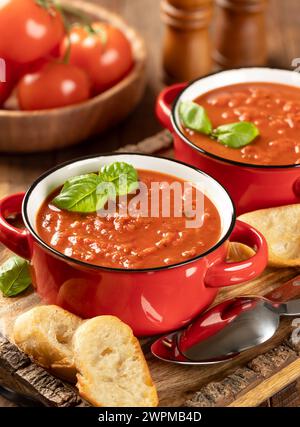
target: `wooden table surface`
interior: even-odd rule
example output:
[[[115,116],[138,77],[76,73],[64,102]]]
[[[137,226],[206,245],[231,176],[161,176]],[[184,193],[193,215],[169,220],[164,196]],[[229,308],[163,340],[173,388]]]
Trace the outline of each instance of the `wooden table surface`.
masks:
[[[159,6],[160,0],[92,0],[97,3],[119,13],[142,34],[146,41],[149,56],[148,65],[148,83],[144,97],[141,103],[134,113],[123,123],[105,134],[67,150],[49,153],[24,155],[0,155],[0,197],[18,191],[25,190],[37,176],[57,163],[92,153],[97,153],[111,151],[123,145],[130,143],[135,143],[142,139],[155,133],[160,129],[153,112],[155,97],[163,86],[163,73],[161,69],[161,43],[163,32],[163,26],[160,21]],[[280,68],[291,68],[292,60],[300,56],[300,7],[299,0],[269,0],[270,5],[267,17],[268,25],[269,65]],[[0,396],[0,406],[14,406]]]

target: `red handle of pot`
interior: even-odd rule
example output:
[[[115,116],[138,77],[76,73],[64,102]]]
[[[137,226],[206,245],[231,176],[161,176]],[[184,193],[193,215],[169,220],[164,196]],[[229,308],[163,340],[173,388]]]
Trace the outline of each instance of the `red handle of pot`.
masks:
[[[300,177],[295,181],[294,186],[294,192],[297,198],[298,197],[300,200]]]
[[[230,263],[223,261],[211,266],[208,271],[205,277],[205,282],[206,286],[216,288],[242,283],[255,278],[261,274],[267,265],[268,259],[268,253],[267,242],[260,232],[249,225],[241,221],[237,221],[234,229],[230,237],[231,241],[242,243],[254,249],[256,253],[254,256],[246,260],[239,262]]]
[[[178,83],[163,89],[158,96],[156,102],[155,110],[158,118],[162,125],[170,131],[173,132],[173,127],[171,121],[172,105],[176,98],[180,93],[187,85],[187,83]]]
[[[240,297],[225,301],[210,309],[196,320],[191,323],[181,334],[179,344],[180,351],[184,353],[191,349],[194,346],[208,339],[212,336],[214,336],[232,322],[243,313],[252,309],[258,302],[246,297]]]
[[[23,258],[30,259],[31,257],[30,233],[26,230],[19,229],[13,226],[7,222],[6,218],[12,215],[21,213],[23,198],[24,200],[25,193],[17,193],[6,197],[0,200],[0,242],[4,244],[7,248]]]

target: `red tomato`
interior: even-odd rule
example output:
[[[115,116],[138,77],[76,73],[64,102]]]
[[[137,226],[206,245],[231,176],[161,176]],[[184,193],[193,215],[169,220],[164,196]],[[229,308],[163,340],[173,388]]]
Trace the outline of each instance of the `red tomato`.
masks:
[[[27,63],[21,64],[14,63],[14,67],[17,78],[17,80],[19,80],[24,76],[27,74],[31,74],[36,72],[38,71],[46,64],[52,59],[49,58],[39,58],[39,59]]]
[[[94,32],[85,27],[75,26],[70,30],[70,41],[71,45],[70,56],[70,63],[78,66],[85,70],[89,76],[93,85],[93,89],[96,94],[100,93],[116,84],[129,72],[133,65],[133,58],[131,44],[123,33],[118,29],[108,24],[102,23],[93,23],[91,26]],[[65,38],[61,47],[61,55],[65,54],[69,41]]]
[[[64,28],[63,19],[60,13],[52,6],[47,8],[39,5],[37,1],[33,0],[0,0],[0,57],[7,58],[19,63],[30,62],[44,56],[56,46],[62,40],[64,33]]]
[[[17,94],[20,108],[23,110],[38,110],[55,108],[78,103],[88,99],[90,94],[90,83],[87,75],[79,68],[69,64],[50,62],[42,67],[41,70],[34,73],[25,75],[20,81],[17,88]]]
[[[15,75],[13,70],[12,65],[9,61],[2,59],[0,61],[0,107],[1,107],[10,95],[13,89],[15,82]]]
[[[52,61],[59,58],[60,53],[59,49],[59,45],[56,45],[54,49],[51,50],[46,56],[30,62],[21,64],[17,63],[13,64],[14,69],[14,73],[16,76],[17,81],[27,74],[31,74],[36,72],[40,70],[43,66]]]

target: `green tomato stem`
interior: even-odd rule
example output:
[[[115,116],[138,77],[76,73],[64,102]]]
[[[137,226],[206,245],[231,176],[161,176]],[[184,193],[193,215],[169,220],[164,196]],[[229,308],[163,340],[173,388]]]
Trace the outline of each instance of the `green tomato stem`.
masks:
[[[65,29],[67,26],[67,32],[69,32],[70,25],[67,24],[65,16],[65,12],[78,18],[79,18],[87,32],[92,35],[96,35],[100,36],[103,45],[106,44],[107,40],[107,35],[105,30],[96,28],[98,29],[93,28],[90,22],[91,21],[90,17],[83,13],[77,9],[70,5],[63,4],[63,5],[57,1],[55,1],[56,6],[60,11],[64,19],[65,25]],[[36,0],[38,1],[42,1],[43,2],[47,0]]]
[[[71,35],[67,34],[67,48],[65,53],[62,59],[62,63],[65,64],[69,64],[70,60],[71,50],[71,43],[70,36]]]
[[[59,3],[59,1],[54,2],[57,4],[59,4],[60,9],[63,13],[67,13],[71,15],[75,16],[88,25],[90,24],[90,18],[84,13],[83,13],[76,8],[70,5],[64,4]],[[42,0],[40,1],[44,1],[46,0]]]

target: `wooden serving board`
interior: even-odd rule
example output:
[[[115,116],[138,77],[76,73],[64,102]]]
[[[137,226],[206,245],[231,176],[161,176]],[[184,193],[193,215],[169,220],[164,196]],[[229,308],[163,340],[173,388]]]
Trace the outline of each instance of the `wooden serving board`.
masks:
[[[234,360],[221,364],[204,367],[181,366],[163,362],[153,358],[149,351],[150,345],[153,339],[140,340],[154,380],[157,387],[161,406],[257,406],[292,384],[288,393],[289,397],[298,393],[293,383],[300,377],[300,365],[299,348],[293,346],[289,340],[293,329],[291,317],[281,320],[280,328],[275,336],[266,343],[254,349],[245,352]],[[23,312],[41,303],[39,296],[30,288],[19,297],[13,298],[0,297],[0,348],[0,384],[12,390],[23,394],[38,401],[47,406],[84,406],[89,405],[80,398],[75,387],[64,383],[32,362],[10,342],[14,319]],[[259,278],[245,284],[221,289],[214,304],[239,295],[266,295],[272,293],[272,297],[277,300],[292,299],[300,295],[300,269],[281,269],[267,268]],[[122,151],[137,151],[149,153],[158,152],[163,155],[173,155],[169,150],[172,140],[167,132],[161,133],[134,146],[123,147]],[[6,259],[10,253],[3,248],[0,254],[0,264]],[[280,404],[284,399],[284,395],[272,399]],[[286,281],[290,281],[289,287],[281,287]]]

